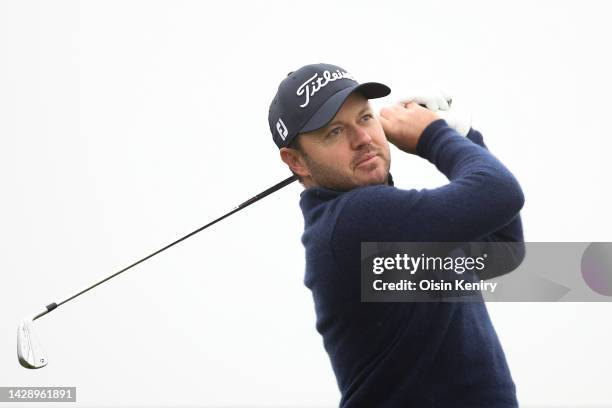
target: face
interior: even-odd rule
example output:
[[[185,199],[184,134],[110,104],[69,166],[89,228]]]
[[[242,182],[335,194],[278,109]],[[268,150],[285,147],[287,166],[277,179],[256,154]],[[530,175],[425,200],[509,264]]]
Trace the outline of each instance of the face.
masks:
[[[347,191],[360,186],[386,183],[390,167],[390,155],[389,146],[382,127],[371,107],[367,98],[358,93],[353,93],[345,101],[340,110],[327,126],[314,132],[303,133],[298,136],[302,152],[285,148],[281,149],[281,157],[295,172],[301,176],[305,187],[324,187],[340,191]]]

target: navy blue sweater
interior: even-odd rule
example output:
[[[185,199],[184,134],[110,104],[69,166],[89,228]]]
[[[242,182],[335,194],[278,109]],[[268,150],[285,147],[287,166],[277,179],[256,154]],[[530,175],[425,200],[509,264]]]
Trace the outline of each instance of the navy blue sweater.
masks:
[[[462,137],[439,118],[425,129],[417,145],[417,154],[435,165],[449,180],[448,184],[435,189],[405,190],[389,185],[366,186],[343,192],[316,187],[302,191],[300,204],[306,222],[302,239],[306,256],[305,285],[312,291],[317,319],[316,325],[332,364],[341,394],[340,407],[401,407],[498,408],[517,407],[515,386],[502,349],[484,302],[388,303],[361,303],[360,298],[360,243],[368,241],[381,242],[420,242],[523,241],[523,233],[519,213],[524,201],[522,190],[513,175],[488,151],[479,132],[471,128],[467,138]]]

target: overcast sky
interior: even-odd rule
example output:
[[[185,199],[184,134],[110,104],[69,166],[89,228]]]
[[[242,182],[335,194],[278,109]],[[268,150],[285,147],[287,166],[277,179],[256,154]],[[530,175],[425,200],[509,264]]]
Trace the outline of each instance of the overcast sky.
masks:
[[[378,81],[390,85],[393,94],[373,104],[378,109],[420,89],[450,88],[456,108],[469,110],[491,151],[506,164],[520,182],[527,199],[522,214],[526,241],[612,241],[609,101],[612,92],[607,2],[540,2],[340,1],[195,2],[196,1],[0,1],[0,252],[0,386],[77,386],[79,406],[105,405],[158,406],[336,406],[340,395],[318,332],[311,295],[303,283],[302,215],[298,203],[301,186],[295,183],[36,321],[36,327],[49,357],[49,366],[33,372],[19,367],[15,353],[15,334],[18,321],[135,261],[199,227],[289,175],[272,140],[267,121],[268,106],[283,76],[307,63],[326,62],[346,67],[359,81]],[[507,357],[522,406],[611,405],[610,380],[612,331],[610,303],[489,303],[488,308]],[[399,188],[440,186],[447,180],[428,162],[392,149],[392,172]]]

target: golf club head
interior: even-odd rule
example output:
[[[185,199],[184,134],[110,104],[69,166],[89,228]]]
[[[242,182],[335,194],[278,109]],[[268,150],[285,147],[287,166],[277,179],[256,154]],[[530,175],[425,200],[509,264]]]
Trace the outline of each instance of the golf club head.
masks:
[[[33,327],[33,319],[25,319],[18,325],[17,342],[17,346],[18,360],[23,367],[30,369],[34,369],[41,368],[47,365],[47,356],[39,342]]]

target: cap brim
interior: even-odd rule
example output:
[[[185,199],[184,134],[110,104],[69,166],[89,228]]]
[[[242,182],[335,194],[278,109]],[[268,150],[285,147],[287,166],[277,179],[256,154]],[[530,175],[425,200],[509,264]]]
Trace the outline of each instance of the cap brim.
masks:
[[[374,99],[384,97],[390,94],[390,88],[383,84],[375,82],[368,82],[351,87],[343,89],[330,97],[315,113],[301,129],[300,133],[315,131],[323,127],[333,119],[347,98],[354,92],[358,92],[369,99]]]

